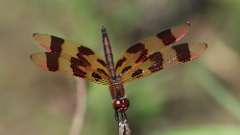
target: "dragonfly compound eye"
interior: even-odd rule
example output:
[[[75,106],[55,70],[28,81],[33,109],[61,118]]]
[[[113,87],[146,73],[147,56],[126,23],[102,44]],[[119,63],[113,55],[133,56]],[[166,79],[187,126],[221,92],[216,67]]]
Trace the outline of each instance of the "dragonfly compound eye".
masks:
[[[113,107],[114,107],[116,111],[120,112],[124,112],[127,111],[127,110],[129,106],[129,100],[126,98],[122,98],[120,99],[115,99],[113,102]]]

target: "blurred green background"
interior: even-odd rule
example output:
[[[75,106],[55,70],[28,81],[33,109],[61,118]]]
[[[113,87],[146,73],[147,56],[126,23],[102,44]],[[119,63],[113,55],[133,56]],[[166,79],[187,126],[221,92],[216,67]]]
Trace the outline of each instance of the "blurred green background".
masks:
[[[126,89],[131,105],[128,112],[129,121],[134,135],[240,135],[240,127],[240,52],[240,26],[240,0],[127,0],[51,0],[0,0],[0,85],[0,135],[66,135],[69,131],[76,104],[76,95],[75,80],[71,77],[42,71],[31,62],[29,56],[32,53],[40,51],[31,37],[34,32],[53,34],[61,37],[79,42],[99,52],[102,57],[103,53],[100,31],[101,25],[105,25],[108,29],[113,47],[115,61],[121,53],[135,41],[158,32],[165,28],[182,23],[188,20],[193,23],[189,34],[183,41],[203,41],[209,43],[209,48],[199,60],[162,71],[144,79],[127,84]],[[107,87],[87,82],[87,105],[84,123],[81,131],[81,135],[112,135],[117,133],[116,123],[114,118],[110,95]]]

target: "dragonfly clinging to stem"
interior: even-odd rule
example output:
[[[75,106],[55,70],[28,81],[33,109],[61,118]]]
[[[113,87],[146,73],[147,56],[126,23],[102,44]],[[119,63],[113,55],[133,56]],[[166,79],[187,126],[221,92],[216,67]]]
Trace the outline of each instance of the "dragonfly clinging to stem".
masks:
[[[101,59],[93,50],[81,44],[72,41],[66,40],[56,36],[34,33],[33,37],[42,47],[46,49],[46,52],[42,52],[33,54],[31,56],[32,61],[38,65],[43,69],[53,72],[59,72],[70,75],[101,84],[108,85],[112,100],[112,104],[115,111],[117,121],[124,121],[126,119],[126,112],[129,107],[129,101],[125,93],[124,83],[143,78],[159,71],[173,66],[179,64],[191,61],[200,57],[207,47],[207,44],[203,42],[195,43],[184,43],[174,44],[181,40],[187,33],[191,24],[188,22],[165,30],[152,36],[148,37],[136,42],[126,50],[116,63],[114,63],[110,40],[105,26],[101,29],[105,60]]]

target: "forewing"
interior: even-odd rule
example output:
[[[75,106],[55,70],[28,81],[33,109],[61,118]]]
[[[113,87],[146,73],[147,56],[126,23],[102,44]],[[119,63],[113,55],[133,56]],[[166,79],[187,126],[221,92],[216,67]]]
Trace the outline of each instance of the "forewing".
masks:
[[[130,69],[130,66],[134,65],[137,63],[142,63],[140,62],[147,58],[147,54],[151,54],[156,51],[158,51],[163,48],[167,48],[165,47],[170,46],[174,43],[182,39],[187,33],[189,29],[190,23],[188,23],[188,22],[181,25],[173,27],[169,29],[167,29],[159,33],[154,36],[149,37],[139,41],[134,44],[129,48],[126,50],[122,56],[117,62],[115,67],[118,74],[122,74],[126,72]]]
[[[63,39],[55,36],[40,34],[34,34],[33,37],[39,42],[41,46],[45,48],[48,52],[44,53],[40,53],[34,54],[31,55],[31,60],[42,68],[49,71],[56,72],[60,72],[75,76],[91,81],[98,83],[107,84],[109,78],[105,62],[101,59],[90,49],[86,47],[76,43],[69,41]]]
[[[131,80],[139,79],[146,76],[151,75],[151,74],[161,70],[164,69],[171,67],[175,65],[191,61],[198,58],[204,52],[207,47],[207,43],[184,43],[176,45],[165,47],[159,50],[157,50],[149,54],[147,54],[146,59],[141,62],[140,62],[133,64],[129,70],[123,73],[119,74],[121,76],[122,82],[125,82]]]

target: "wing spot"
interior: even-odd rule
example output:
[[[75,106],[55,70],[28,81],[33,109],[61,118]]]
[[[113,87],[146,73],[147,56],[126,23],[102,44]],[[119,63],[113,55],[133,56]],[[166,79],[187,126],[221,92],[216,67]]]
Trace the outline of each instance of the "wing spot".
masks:
[[[80,55],[79,54],[78,58],[76,58],[72,57],[71,60],[72,61],[76,62],[74,63],[80,66],[85,67],[91,66],[91,65],[88,61],[87,59]]]
[[[73,75],[84,78],[86,74],[86,72],[82,71],[79,67],[79,60],[75,58],[72,57],[70,61],[71,63],[70,67],[72,68],[73,74]]]
[[[176,40],[176,39],[173,34],[172,35],[171,29],[166,29],[168,30],[165,30],[161,32],[156,35],[158,38],[162,40],[162,41],[165,45],[169,45],[175,42]]]
[[[156,63],[162,64],[163,60],[163,58],[161,52],[156,52],[152,54],[147,58],[150,59],[152,61],[154,61]]]
[[[128,70],[132,68],[132,66],[128,66],[124,68],[123,69],[121,73],[123,74],[127,72]]]
[[[176,46],[171,47],[176,51],[176,53],[178,60],[178,61],[182,62],[186,62],[191,60],[191,57],[189,47],[187,43],[182,43],[184,44],[180,44]]]
[[[101,73],[108,77],[110,76],[105,72],[105,70],[98,68],[97,67],[97,72]]]
[[[123,59],[118,60],[118,61],[115,68],[117,69],[117,68],[121,67],[126,60],[127,60],[126,57],[121,58]]]
[[[145,61],[147,58],[148,50],[146,49],[144,49],[141,53],[137,60],[134,62],[137,63],[141,61]]]
[[[55,36],[51,36],[50,50],[54,52],[61,52],[63,43],[64,43],[64,40],[60,38]]]
[[[156,72],[164,68],[163,67],[163,66],[159,64],[155,64],[151,66],[148,68],[151,72]]]
[[[127,49],[127,52],[130,53],[136,53],[140,51],[145,49],[145,48],[144,44],[139,42],[139,43],[134,44],[134,45]]]
[[[102,78],[98,73],[94,72],[92,74],[93,79],[94,77],[96,81],[98,81],[102,79]]]
[[[141,69],[136,70],[133,74],[132,72],[132,77],[136,77],[137,78],[142,77],[143,70]]]
[[[163,58],[161,52],[156,52],[152,54],[147,58],[150,60],[154,62],[154,64],[148,68],[151,72],[155,72],[160,70],[163,69]]]
[[[78,48],[78,54],[76,55],[93,55],[94,53],[92,50],[86,47],[82,46],[81,46],[79,47]]]
[[[100,59],[97,59],[97,63],[98,61],[103,67],[107,67],[107,64],[105,63],[106,62]]]
[[[46,51],[45,56],[46,54],[47,67],[49,71],[57,71],[59,69],[59,65],[58,60],[60,55],[61,54],[56,52],[54,53],[47,53]]]

